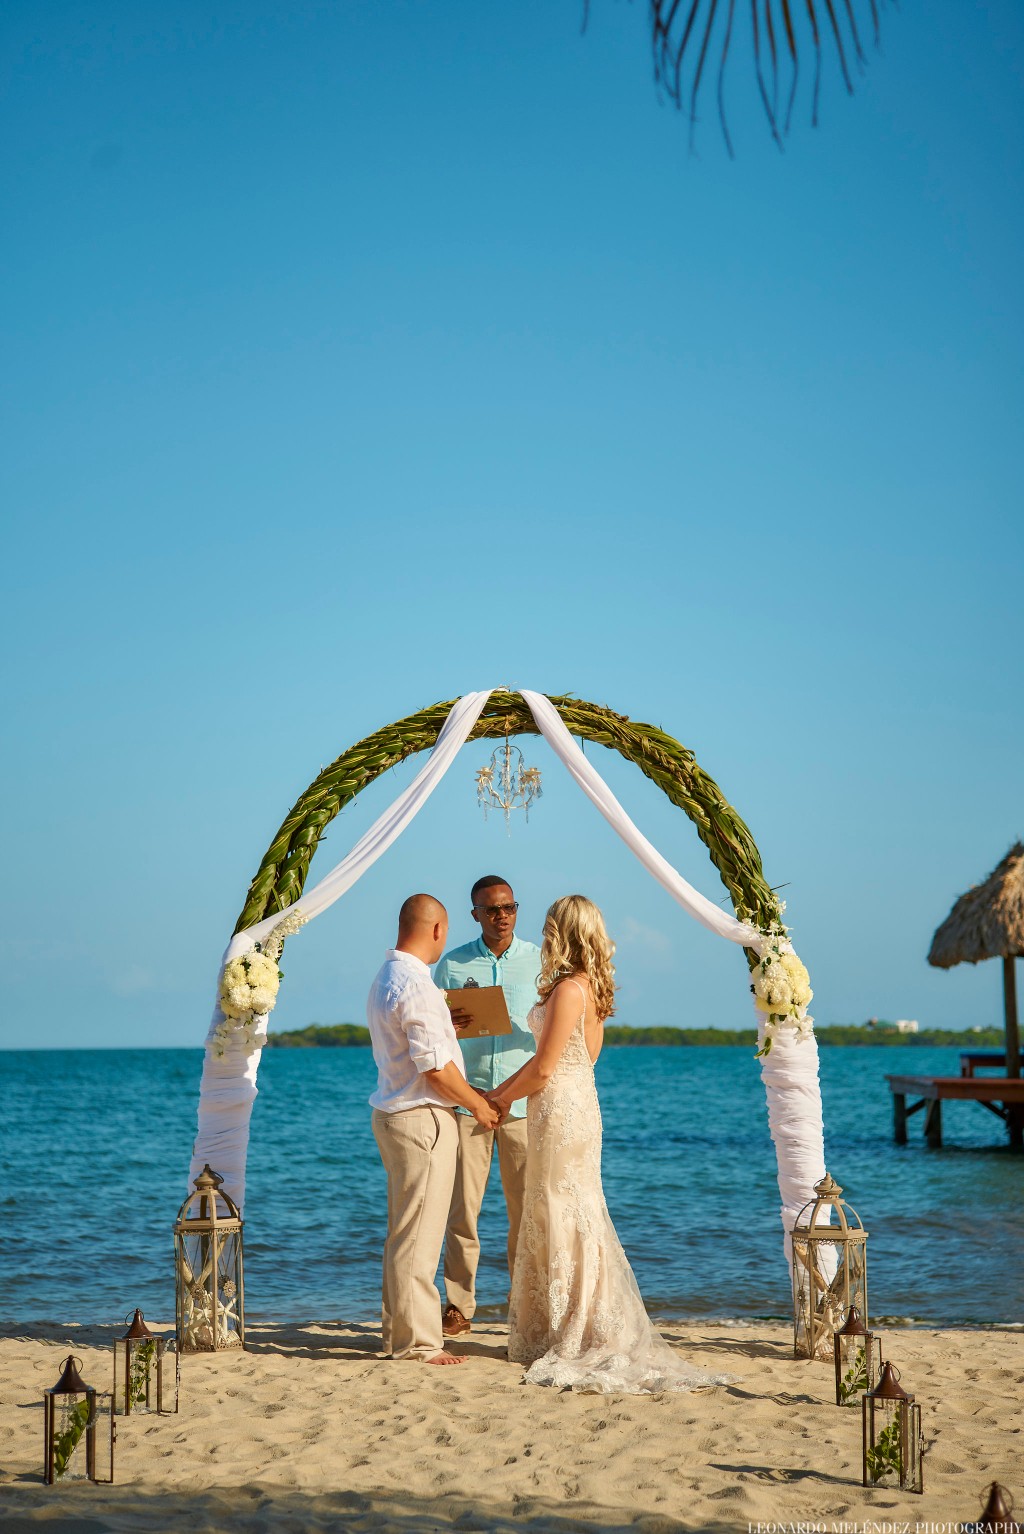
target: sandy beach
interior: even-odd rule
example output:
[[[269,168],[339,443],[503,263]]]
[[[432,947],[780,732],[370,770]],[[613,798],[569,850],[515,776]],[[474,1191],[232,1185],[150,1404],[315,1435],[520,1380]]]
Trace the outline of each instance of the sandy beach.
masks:
[[[119,1420],[115,1485],[46,1487],[41,1483],[42,1389],[53,1384],[69,1347],[82,1357],[89,1382],[109,1390],[109,1333],[102,1328],[8,1327],[0,1341],[3,1442],[0,1507],[5,1534],[37,1525],[89,1534],[110,1530],[385,1530],[414,1534],[435,1530],[746,1531],[749,1524],[819,1521],[864,1525],[865,1520],[967,1521],[979,1511],[978,1491],[994,1477],[1023,1499],[1024,1340],[1020,1331],[892,1330],[886,1349],[923,1405],[928,1451],[923,1498],[860,1486],[860,1414],[831,1404],[829,1368],[792,1359],[790,1331],[782,1326],[665,1325],[664,1332],[695,1363],[739,1376],[736,1384],[694,1394],[642,1397],[573,1395],[524,1386],[504,1357],[504,1329],[486,1324],[454,1347],[470,1356],[461,1369],[440,1369],[379,1359],[374,1332],[337,1323],[253,1327],[246,1353],[185,1357],[179,1416]]]

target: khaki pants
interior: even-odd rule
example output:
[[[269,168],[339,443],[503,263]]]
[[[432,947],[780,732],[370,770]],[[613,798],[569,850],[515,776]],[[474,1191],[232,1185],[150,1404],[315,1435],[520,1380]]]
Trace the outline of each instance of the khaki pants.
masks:
[[[445,1240],[444,1278],[447,1302],[457,1307],[467,1319],[471,1319],[476,1309],[475,1284],[480,1252],[478,1221],[496,1140],[501,1178],[508,1214],[509,1229],[507,1251],[510,1278],[513,1272],[523,1204],[527,1147],[527,1124],[525,1119],[509,1119],[496,1131],[484,1129],[472,1116],[456,1114],[458,1129],[458,1160]]]
[[[387,1176],[388,1200],[388,1231],[383,1253],[382,1328],[384,1352],[394,1358],[431,1358],[443,1349],[439,1293],[434,1282],[442,1245],[456,1166],[458,1135],[453,1108],[424,1106],[390,1114],[373,1110],[372,1128]]]

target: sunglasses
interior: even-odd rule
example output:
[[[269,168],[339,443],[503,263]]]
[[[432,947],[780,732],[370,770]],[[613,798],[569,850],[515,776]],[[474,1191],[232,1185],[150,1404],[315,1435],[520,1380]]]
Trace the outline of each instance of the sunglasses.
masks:
[[[505,915],[510,917],[515,915],[519,908],[519,902],[507,904],[483,906],[476,905],[472,908],[474,912],[487,914],[494,921],[500,916]]]

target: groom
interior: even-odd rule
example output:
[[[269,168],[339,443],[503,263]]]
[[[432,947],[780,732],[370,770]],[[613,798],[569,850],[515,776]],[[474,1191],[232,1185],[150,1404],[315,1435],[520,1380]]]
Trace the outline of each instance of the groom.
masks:
[[[455,1027],[459,1028],[460,1016],[454,992],[467,985],[502,986],[512,1025],[511,1035],[460,1040],[470,1085],[485,1092],[501,1084],[532,1057],[536,1046],[525,1017],[536,999],[541,952],[534,944],[515,937],[518,904],[507,881],[494,874],[478,878],[471,890],[471,914],[481,929],[478,939],[447,952],[435,971],[435,983],[449,993]],[[526,1099],[514,1102],[510,1116],[496,1128],[488,1128],[463,1111],[457,1111],[458,1157],[445,1243],[444,1277],[447,1303],[443,1318],[444,1335],[455,1336],[469,1332],[476,1307],[475,1284],[480,1252],[478,1220],[496,1147],[509,1225],[507,1252],[509,1274],[513,1274],[524,1193],[527,1143]]]
[[[377,1089],[371,1097],[373,1131],[387,1176],[388,1226],[383,1258],[382,1313],[383,1352],[396,1359],[410,1358],[433,1364],[460,1364],[465,1360],[444,1352],[439,1295],[434,1283],[453,1188],[458,1137],[453,1104],[461,1107],[484,1133],[498,1124],[499,1112],[466,1082],[461,1051],[443,994],[432,981],[429,967],[437,962],[447,942],[448,920],[444,905],[426,893],[410,896],[401,907],[397,939],[372,985],[367,1003],[367,1018],[378,1076]]]

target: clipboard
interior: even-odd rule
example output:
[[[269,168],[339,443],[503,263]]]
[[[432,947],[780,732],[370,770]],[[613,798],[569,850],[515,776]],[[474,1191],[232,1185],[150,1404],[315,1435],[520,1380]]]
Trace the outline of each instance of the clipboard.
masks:
[[[458,1040],[509,1035],[513,1030],[504,992],[501,986],[486,986],[469,985],[445,992],[448,1008],[456,1007],[468,1013],[472,1020],[465,1028],[457,1030]]]

